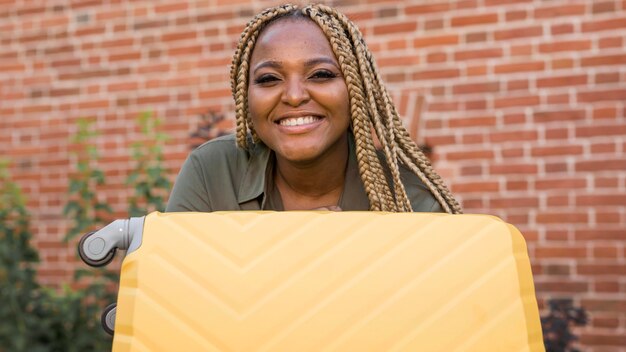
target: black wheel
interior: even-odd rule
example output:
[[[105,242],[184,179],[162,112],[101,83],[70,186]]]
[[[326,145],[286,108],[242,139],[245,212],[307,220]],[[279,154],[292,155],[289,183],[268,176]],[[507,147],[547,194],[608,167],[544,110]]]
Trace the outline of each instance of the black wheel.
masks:
[[[101,323],[103,328],[106,333],[112,336],[114,335],[114,331],[116,312],[116,303],[112,303],[105,308],[101,316]]]
[[[116,252],[116,248],[114,248],[103,258],[99,260],[92,260],[84,253],[83,249],[83,245],[86,240],[96,232],[90,232],[84,235],[79,242],[78,247],[78,253],[80,258],[87,264],[93,267],[100,267],[104,266],[108,264],[112,261],[114,257]]]

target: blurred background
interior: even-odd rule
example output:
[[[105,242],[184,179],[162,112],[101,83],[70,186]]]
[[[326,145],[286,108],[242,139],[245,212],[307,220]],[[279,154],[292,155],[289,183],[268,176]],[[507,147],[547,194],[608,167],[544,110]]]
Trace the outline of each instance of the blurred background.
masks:
[[[466,213],[495,214],[519,228],[526,238],[533,269],[536,292],[549,339],[567,341],[571,332],[580,339],[569,343],[569,350],[626,351],[626,0],[494,0],[324,1],[348,15],[361,29],[408,129],[418,143],[429,147],[435,167],[461,201]],[[43,317],[51,309],[49,301],[61,300],[77,324],[96,311],[82,312],[71,303],[108,299],[100,294],[100,287],[115,287],[109,273],[81,274],[75,252],[76,236],[113,219],[162,208],[179,168],[191,149],[204,141],[233,130],[233,107],[228,78],[230,60],[243,25],[256,13],[279,2],[231,0],[173,1],[78,0],[56,1],[0,0],[0,158],[6,161],[0,167],[2,198],[0,205],[2,266],[0,273],[5,299],[27,305],[42,297],[38,289],[49,296],[38,306]],[[28,345],[0,321],[0,337],[13,335],[13,351]],[[62,332],[70,323],[51,320],[50,326]],[[31,240],[30,245],[8,241],[9,235]],[[3,304],[0,315],[16,313]],[[61,337],[45,336],[48,346]],[[75,276],[93,275],[85,282]],[[13,287],[33,295],[9,291]],[[17,259],[18,248],[25,254]]]

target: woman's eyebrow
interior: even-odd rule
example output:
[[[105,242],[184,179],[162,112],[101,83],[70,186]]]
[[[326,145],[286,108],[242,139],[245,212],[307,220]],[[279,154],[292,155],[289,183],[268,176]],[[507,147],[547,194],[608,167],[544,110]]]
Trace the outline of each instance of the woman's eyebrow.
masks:
[[[317,57],[304,61],[304,67],[309,68],[319,64],[324,63],[330,64],[337,67],[338,66],[337,61],[333,59],[328,57]],[[266,60],[256,65],[253,70],[253,73],[256,73],[259,69],[267,67],[278,69],[282,68],[284,64],[280,61],[272,60]]]
[[[319,64],[324,63],[330,64],[334,66],[337,66],[337,62],[335,60],[328,57],[317,57],[319,58],[315,58],[305,61],[304,66],[308,68]]]
[[[260,69],[265,67],[269,67],[277,69],[282,67],[282,66],[281,62],[273,60],[267,60],[258,64],[254,67],[253,72],[254,73]]]

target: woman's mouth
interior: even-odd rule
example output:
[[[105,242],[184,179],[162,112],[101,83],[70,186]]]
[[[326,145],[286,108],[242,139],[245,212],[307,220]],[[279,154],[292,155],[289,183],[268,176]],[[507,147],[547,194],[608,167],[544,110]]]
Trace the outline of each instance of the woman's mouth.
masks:
[[[296,117],[284,118],[278,121],[277,123],[282,126],[302,126],[312,124],[322,119],[321,117],[313,116],[303,116],[301,117]]]

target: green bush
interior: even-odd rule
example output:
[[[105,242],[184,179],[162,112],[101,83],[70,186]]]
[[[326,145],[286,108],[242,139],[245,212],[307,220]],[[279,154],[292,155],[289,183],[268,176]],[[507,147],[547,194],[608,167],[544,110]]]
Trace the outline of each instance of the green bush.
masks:
[[[8,174],[6,161],[0,163],[0,303],[0,351],[110,351],[112,339],[100,327],[100,314],[106,305],[116,300],[116,290],[119,274],[103,269],[78,269],[73,275],[79,290],[66,285],[58,290],[44,287],[37,282],[36,267],[39,261],[37,250],[30,243],[32,236],[29,215],[20,189]],[[98,200],[97,193],[99,188],[106,183],[105,175],[97,166],[99,154],[92,140],[98,136],[90,120],[80,120],[77,132],[72,141],[77,147],[75,172],[71,174],[68,189],[68,201],[63,212],[72,223],[66,237],[66,241],[102,226],[110,221],[112,210],[106,201]],[[166,170],[162,165],[163,156],[160,144],[167,138],[156,130],[161,122],[150,113],[144,113],[136,120],[146,142],[134,144],[132,158],[135,162],[135,167],[128,177],[127,185],[135,191],[129,202],[128,213],[132,216],[140,216],[155,210],[163,211],[165,205],[164,196],[169,190],[170,184],[165,175]]]
[[[37,282],[35,266],[38,262],[37,252],[31,245],[30,219],[20,189],[11,179],[7,171],[7,165],[4,161],[0,166],[0,255],[0,320],[0,349],[8,351],[105,351],[110,349],[110,339],[102,330],[99,323],[95,318],[100,309],[99,302],[112,296],[103,288],[103,282],[95,280],[84,290],[74,291],[65,286],[60,294],[54,290],[43,287]]]

